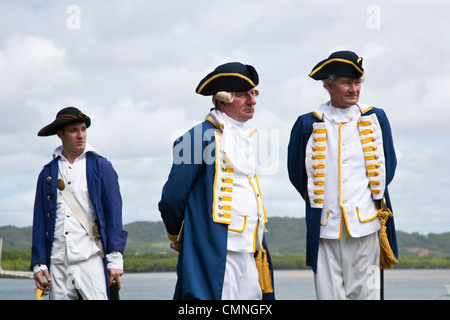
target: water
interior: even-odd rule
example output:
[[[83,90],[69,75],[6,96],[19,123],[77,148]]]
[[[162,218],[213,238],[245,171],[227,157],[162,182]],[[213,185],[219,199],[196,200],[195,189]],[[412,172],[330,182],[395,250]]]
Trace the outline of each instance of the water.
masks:
[[[423,300],[450,299],[450,269],[414,270],[397,269],[385,271],[385,300]],[[122,278],[121,300],[171,300],[176,281],[176,273],[141,273],[139,274],[125,274]],[[275,287],[277,299],[282,300],[316,300],[312,270],[279,271],[275,270]],[[0,279],[0,300],[35,300],[34,280],[28,279]]]

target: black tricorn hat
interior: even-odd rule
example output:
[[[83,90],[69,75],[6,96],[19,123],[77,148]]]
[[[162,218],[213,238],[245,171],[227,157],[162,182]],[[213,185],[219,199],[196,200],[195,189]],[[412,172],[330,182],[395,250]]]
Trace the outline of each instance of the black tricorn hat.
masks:
[[[330,75],[351,77],[354,78],[360,78],[364,74],[364,70],[362,66],[363,57],[358,57],[358,55],[351,51],[339,51],[333,53],[326,59],[318,63],[313,69],[309,75],[312,78],[316,80],[322,80],[327,79]]]
[[[91,122],[90,118],[81,112],[81,111],[74,107],[66,107],[58,112],[54,121],[40,130],[38,133],[38,136],[48,136],[56,134],[56,131],[69,124],[79,122],[84,122],[87,128],[90,126]]]
[[[258,85],[259,81],[258,73],[253,66],[244,64],[237,62],[230,62],[219,66],[212,72],[208,74],[205,78],[201,80],[196,89],[196,93],[207,96],[209,95],[213,95],[220,91],[233,92],[244,92],[250,90]]]

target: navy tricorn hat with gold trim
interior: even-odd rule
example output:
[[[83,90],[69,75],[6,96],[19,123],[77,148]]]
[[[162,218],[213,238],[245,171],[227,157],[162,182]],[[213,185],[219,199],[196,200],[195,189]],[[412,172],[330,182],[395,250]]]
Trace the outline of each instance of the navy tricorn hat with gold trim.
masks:
[[[364,72],[362,65],[363,58],[358,56],[357,54],[351,51],[339,51],[333,53],[326,59],[318,63],[313,69],[309,76],[316,80],[322,80],[327,79],[330,75],[351,77],[354,78],[359,78],[363,76]]]
[[[73,123],[80,122],[84,122],[87,128],[90,126],[91,122],[90,118],[81,112],[81,111],[74,107],[66,107],[58,112],[54,121],[40,130],[38,133],[38,136],[48,136],[56,134],[57,130],[62,128],[66,125]]]
[[[218,66],[216,69],[201,80],[196,89],[196,93],[207,96],[209,95],[213,95],[220,91],[233,92],[244,92],[250,90],[258,85],[259,81],[258,73],[253,66],[244,64],[237,62],[231,62]]]

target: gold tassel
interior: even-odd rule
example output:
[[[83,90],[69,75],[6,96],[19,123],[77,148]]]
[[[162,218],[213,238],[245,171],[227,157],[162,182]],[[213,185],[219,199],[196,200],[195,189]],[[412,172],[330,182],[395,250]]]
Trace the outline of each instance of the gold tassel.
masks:
[[[387,207],[384,195],[381,201],[381,209],[377,213],[380,220],[379,243],[380,241],[380,269],[392,269],[395,263],[398,263],[398,261],[395,257],[390,246],[387,236],[386,229],[387,229],[386,224],[388,219],[393,216],[392,212]]]
[[[36,300],[43,300],[43,291],[41,289],[37,288],[36,289]]]
[[[269,267],[267,251],[265,247],[264,248],[264,252],[257,252],[255,259],[256,266],[259,274],[259,283],[263,293],[272,293],[273,289],[270,270]]]

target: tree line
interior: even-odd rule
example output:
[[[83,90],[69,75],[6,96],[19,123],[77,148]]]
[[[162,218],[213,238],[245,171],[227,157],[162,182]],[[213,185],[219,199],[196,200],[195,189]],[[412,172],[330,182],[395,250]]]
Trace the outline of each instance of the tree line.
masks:
[[[178,254],[174,252],[172,253],[155,253],[133,254],[124,254],[124,271],[128,273],[153,272],[175,272],[178,258]],[[450,269],[450,257],[428,257],[406,256],[401,256],[398,265],[394,268],[411,269]],[[30,266],[31,250],[3,250],[2,255],[1,267],[5,270],[28,271]],[[306,265],[306,257],[302,254],[274,254],[271,256],[274,269],[279,270],[291,270],[310,269]]]

